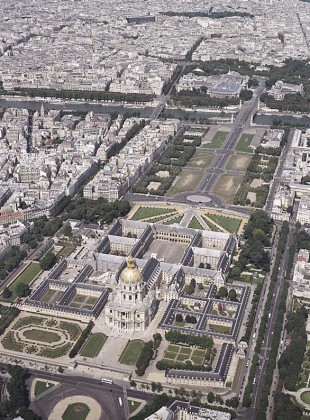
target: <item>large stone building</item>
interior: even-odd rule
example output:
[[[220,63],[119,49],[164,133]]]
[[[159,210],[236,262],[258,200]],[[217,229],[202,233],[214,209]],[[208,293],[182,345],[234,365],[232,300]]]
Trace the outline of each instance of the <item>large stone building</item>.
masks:
[[[147,279],[144,279],[144,272],[140,271],[135,264],[133,258],[129,257],[127,261],[127,266],[121,271],[118,282],[110,296],[105,308],[105,323],[112,328],[131,332],[142,331],[146,329],[153,318],[155,314],[156,306],[155,290],[148,290],[147,283]]]

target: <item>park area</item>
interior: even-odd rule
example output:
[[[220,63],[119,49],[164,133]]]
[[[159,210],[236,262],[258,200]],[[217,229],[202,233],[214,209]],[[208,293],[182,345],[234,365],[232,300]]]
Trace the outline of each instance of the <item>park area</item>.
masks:
[[[186,171],[182,170],[180,174],[177,178],[173,185],[170,188],[166,194],[167,197],[171,197],[177,194],[184,192],[193,192],[195,191],[203,176],[203,172],[192,171]]]
[[[6,299],[2,297],[2,300],[8,301],[13,303],[18,296],[17,292],[17,288],[19,284],[23,284],[30,285],[39,273],[42,271],[39,263],[32,262],[21,272],[11,284],[8,289],[13,293],[10,297]]]
[[[205,152],[200,150],[196,151],[194,155],[189,161],[187,164],[187,167],[202,168],[208,168],[211,164],[214,158],[214,153],[210,152]]]
[[[223,198],[226,203],[228,204],[232,204],[236,193],[242,181],[243,177],[242,175],[221,175],[214,187],[212,192],[217,195]]]
[[[236,155],[231,156],[227,164],[225,169],[228,170],[245,172],[247,169],[250,163],[252,157],[249,155],[236,154]]]
[[[95,333],[90,336],[82,348],[80,355],[84,357],[88,357],[93,358],[97,356],[105,343],[107,339],[107,336],[103,334],[99,333]]]
[[[235,149],[237,151],[251,153],[253,153],[253,148],[251,147],[251,143],[254,137],[254,134],[242,134],[241,138],[239,140]]]
[[[202,144],[201,148],[212,149],[218,149],[222,147],[224,143],[227,138],[229,133],[226,131],[218,131],[214,136],[210,142]]]
[[[141,340],[133,340],[131,341],[129,340],[126,345],[122,353],[119,358],[119,362],[122,364],[133,365],[135,365],[138,358],[144,346],[144,342]]]

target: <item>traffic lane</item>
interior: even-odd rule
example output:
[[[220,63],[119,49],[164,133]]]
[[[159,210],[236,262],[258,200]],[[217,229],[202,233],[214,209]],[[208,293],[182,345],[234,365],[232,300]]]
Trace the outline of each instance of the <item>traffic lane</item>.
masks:
[[[49,393],[37,400],[32,402],[30,406],[36,413],[44,419],[47,419],[55,406],[58,402],[68,397],[81,396],[86,396],[95,399],[100,404],[101,412],[100,420],[108,420],[115,419],[126,420],[124,406],[120,407],[118,398],[123,396],[121,394],[107,391],[99,388],[97,389],[86,387],[83,384],[77,383],[73,386],[66,383],[61,383],[55,390],[51,390]]]

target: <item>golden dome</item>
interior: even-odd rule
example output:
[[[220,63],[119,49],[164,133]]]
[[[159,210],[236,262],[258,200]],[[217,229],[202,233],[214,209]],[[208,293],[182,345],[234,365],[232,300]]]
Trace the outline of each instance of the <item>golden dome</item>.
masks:
[[[141,273],[136,266],[134,262],[134,259],[130,256],[127,261],[127,267],[121,272],[120,276],[120,280],[122,283],[129,284],[140,283],[142,280],[142,275]]]

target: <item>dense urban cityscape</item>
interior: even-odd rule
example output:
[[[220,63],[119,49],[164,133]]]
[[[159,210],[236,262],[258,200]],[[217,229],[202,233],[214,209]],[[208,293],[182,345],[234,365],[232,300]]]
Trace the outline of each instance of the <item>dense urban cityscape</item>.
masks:
[[[0,419],[33,420],[224,420],[304,420],[310,417],[310,198],[310,0],[201,1],[177,0],[173,3],[136,0],[125,1],[91,0],[3,0],[0,5],[0,378]]]

